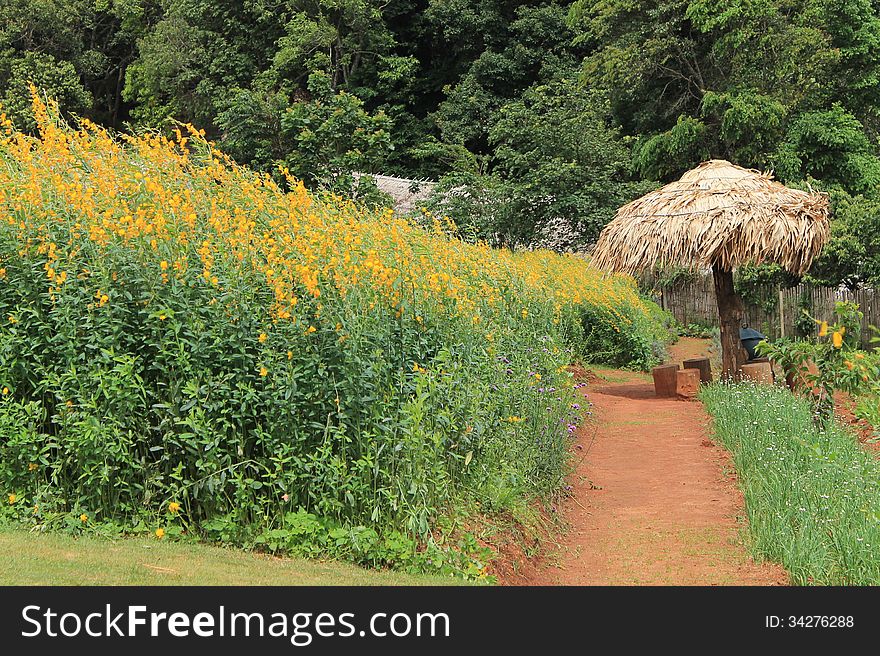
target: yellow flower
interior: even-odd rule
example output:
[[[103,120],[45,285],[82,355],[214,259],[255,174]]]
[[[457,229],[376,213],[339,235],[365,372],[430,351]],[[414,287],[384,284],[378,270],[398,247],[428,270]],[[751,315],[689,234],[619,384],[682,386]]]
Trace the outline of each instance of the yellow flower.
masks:
[[[87,515],[83,513],[83,514],[80,515],[80,520],[83,524],[84,523],[88,522],[88,515]]]
[[[528,316],[528,312],[527,309],[523,309],[521,313],[522,318],[526,318]]]
[[[38,469],[38,465],[35,463],[29,463],[28,468],[29,471],[34,471]]]
[[[164,321],[167,319],[167,315],[164,313],[160,313],[158,316],[158,317],[160,321]]]
[[[268,338],[267,334],[264,332],[258,336],[258,340],[260,343],[264,343]]]
[[[818,335],[820,337],[825,337],[828,333],[828,325],[827,321],[822,321],[820,325],[820,327]]]
[[[835,331],[832,336],[832,341],[834,348],[841,348],[843,343],[843,336],[841,332]]]
[[[310,334],[316,332],[317,329],[314,326],[310,325],[308,329],[304,332],[306,332],[306,334]]]
[[[17,320],[11,313],[8,317],[8,321],[13,324],[17,323]]]
[[[168,268],[168,263],[165,259],[160,262],[160,269],[165,272]]]
[[[848,370],[853,370],[855,365],[854,364],[852,361],[846,360],[844,363]]]
[[[161,539],[165,536],[165,532],[164,528],[161,527],[156,529],[155,534],[156,538]]]
[[[268,374],[268,369],[264,366],[263,365],[260,369],[259,375],[262,377],[266,377]]]
[[[14,494],[9,494],[8,496],[8,500],[9,504],[13,504],[17,501],[17,496]]]
[[[176,502],[170,502],[168,508],[169,512],[173,514],[179,512],[179,511],[181,507],[180,503]]]
[[[2,390],[2,394],[4,395],[8,395],[10,391],[8,387],[4,386]]]
[[[535,373],[534,376],[537,381],[539,381],[541,380],[541,376],[539,373]]]
[[[860,360],[865,358],[864,354],[860,353],[856,353],[858,354],[855,354],[855,358]]]
[[[292,351],[288,350],[287,353],[287,359],[290,360],[292,359],[293,355]]]

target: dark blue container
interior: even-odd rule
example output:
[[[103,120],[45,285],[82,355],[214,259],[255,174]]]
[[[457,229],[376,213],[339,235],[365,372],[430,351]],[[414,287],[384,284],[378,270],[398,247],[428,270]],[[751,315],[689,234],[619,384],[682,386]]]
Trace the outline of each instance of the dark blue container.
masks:
[[[759,357],[755,351],[757,344],[766,339],[766,336],[761,333],[760,332],[750,328],[740,328],[740,338],[743,346],[746,350],[749,356],[749,360],[753,360]]]

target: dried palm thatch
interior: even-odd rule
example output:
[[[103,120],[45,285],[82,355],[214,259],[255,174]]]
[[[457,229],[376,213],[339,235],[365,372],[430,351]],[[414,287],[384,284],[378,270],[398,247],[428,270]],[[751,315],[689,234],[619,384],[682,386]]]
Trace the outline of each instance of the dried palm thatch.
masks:
[[[672,265],[704,269],[709,266],[729,271],[744,263],[775,262],[795,274],[804,274],[829,237],[828,202],[825,195],[787,188],[769,174],[736,166],[724,160],[710,160],[684,174],[681,178],[622,207],[600,235],[593,257],[594,263],[601,268],[632,273],[659,265]]]
[[[711,160],[688,172],[681,178],[622,207],[600,235],[593,258],[594,263],[601,268],[632,273],[659,265],[674,265],[692,268],[712,268],[719,314],[723,378],[737,378],[747,357],[740,340],[739,331],[742,324],[743,308],[734,286],[733,269],[747,263],[776,262],[794,274],[804,274],[829,237],[828,201],[824,195],[786,188],[768,174],[742,168],[723,160]]]

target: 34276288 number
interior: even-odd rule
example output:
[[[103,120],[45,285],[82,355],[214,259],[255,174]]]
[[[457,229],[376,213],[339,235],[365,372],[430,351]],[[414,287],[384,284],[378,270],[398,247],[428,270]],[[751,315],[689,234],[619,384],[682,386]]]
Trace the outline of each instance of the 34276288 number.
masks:
[[[850,628],[854,627],[854,616],[849,616],[803,615],[792,615],[787,617],[772,615],[765,616],[765,627],[770,628]]]

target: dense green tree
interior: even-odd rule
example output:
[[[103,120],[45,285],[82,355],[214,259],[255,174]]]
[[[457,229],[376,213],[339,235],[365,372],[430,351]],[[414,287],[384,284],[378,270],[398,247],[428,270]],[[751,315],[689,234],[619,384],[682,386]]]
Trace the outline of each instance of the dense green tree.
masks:
[[[492,150],[490,175],[480,175],[465,167],[442,186],[440,193],[459,187],[445,207],[460,223],[471,223],[481,237],[514,244],[538,244],[559,249],[577,248],[594,240],[618,207],[650,188],[650,183],[635,182],[630,179],[631,155],[627,142],[610,124],[608,100],[601,93],[584,88],[571,78],[561,78],[526,89],[521,98],[503,105],[492,118],[488,138]]]
[[[20,107],[28,105],[27,83],[32,81],[45,92],[56,97],[64,110],[82,113],[102,123],[118,127],[128,118],[127,108],[122,98],[122,90],[127,68],[137,56],[137,38],[145,33],[156,19],[160,10],[156,0],[5,0],[0,6],[0,87],[6,106],[14,106],[12,114],[20,114]]]
[[[386,82],[413,74],[414,57],[394,55],[393,49],[396,45],[394,36],[388,27],[383,12],[384,3],[373,0],[314,0],[313,2],[291,3],[296,9],[285,26],[285,34],[277,42],[277,49],[273,57],[270,75],[282,86],[302,83],[312,71],[323,71],[328,74],[332,89],[345,88],[367,99],[378,95],[380,85],[367,83]]]
[[[849,175],[835,181],[856,192],[876,177],[877,159],[865,139],[875,132],[880,101],[880,18],[868,0],[665,0],[661,2],[577,0],[570,16],[580,33],[580,40],[593,48],[584,65],[585,82],[609,90],[616,116],[628,133],[641,135],[638,162],[644,175],[672,178],[707,157],[722,157],[743,165],[777,169],[788,182],[842,167]],[[825,139],[834,141],[832,150],[816,168],[810,162]]]
[[[36,127],[31,110],[31,99],[30,84],[35,85],[40,93],[57,100],[66,112],[82,113],[90,109],[92,97],[82,84],[72,64],[68,61],[57,62],[52,55],[38,52],[26,52],[22,56],[8,60],[5,72],[5,92],[0,100],[8,115],[18,127],[31,131]]]
[[[377,96],[384,84],[413,74],[414,58],[393,53],[396,42],[384,19],[383,4],[375,0],[291,0],[271,6],[262,1],[212,0],[164,0],[164,17],[139,43],[139,58],[128,74],[126,96],[136,103],[141,120],[156,120],[169,114],[209,124],[226,106],[226,97],[230,89],[254,88],[263,91],[282,91],[289,95],[305,90],[309,76],[316,71],[327,73],[333,89],[344,89],[366,99]]]
[[[849,195],[841,191],[833,191],[831,196],[834,213],[832,225],[832,238],[819,259],[812,268],[808,277],[811,282],[824,285],[834,285],[843,284],[853,289],[866,284],[880,289],[880,199]]]
[[[489,140],[494,149],[497,175],[517,187],[510,199],[510,217],[504,229],[517,241],[526,241],[534,234],[551,230],[556,234],[544,235],[554,245],[569,247],[594,240],[618,207],[649,189],[645,184],[630,182],[630,152],[625,140],[611,127],[608,103],[604,96],[564,78],[545,85],[538,85],[527,90],[520,99],[504,105],[489,133]]]
[[[505,104],[520,97],[524,91],[535,84],[545,83],[572,70],[579,64],[581,55],[571,46],[575,35],[566,22],[568,8],[555,2],[531,3],[510,3],[485,0],[479,3],[457,2],[433,2],[428,10],[448,45],[463,40],[465,45],[459,46],[462,72],[457,82],[446,87],[446,97],[436,111],[436,120],[444,141],[462,144],[478,153],[489,151],[488,137],[494,114]],[[474,58],[468,63],[465,55]]]
[[[276,42],[284,36],[284,25],[289,14],[286,3],[272,7],[258,0],[161,0],[162,17],[152,29],[138,41],[138,59],[128,68],[124,97],[134,105],[133,116],[141,123],[156,124],[169,116],[196,123],[210,132],[214,132],[213,120],[221,109],[230,89],[248,87],[255,78],[268,67],[276,50]]]
[[[880,187],[880,163],[876,148],[857,119],[835,103],[830,109],[805,112],[792,122],[786,135],[776,151],[774,159],[778,175],[787,180],[802,180],[810,178],[821,180],[824,187],[843,189],[862,194],[876,195]]]
[[[283,91],[269,95],[247,90],[237,90],[226,110],[218,116],[217,122],[224,135],[224,146],[234,157],[253,162],[265,169],[283,166],[294,176],[311,186],[377,201],[375,186],[368,177],[360,178],[353,174],[378,172],[391,150],[390,121],[382,112],[370,113],[364,109],[364,102],[348,92],[334,90],[331,77],[325,72],[315,72],[308,79],[307,96],[292,100]]]

